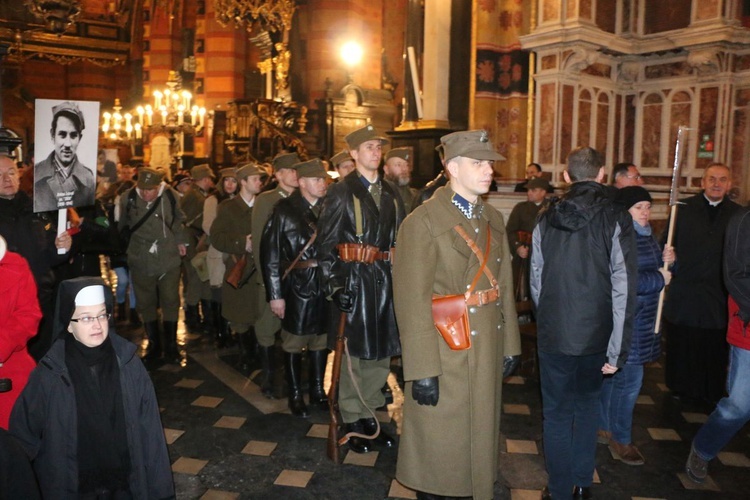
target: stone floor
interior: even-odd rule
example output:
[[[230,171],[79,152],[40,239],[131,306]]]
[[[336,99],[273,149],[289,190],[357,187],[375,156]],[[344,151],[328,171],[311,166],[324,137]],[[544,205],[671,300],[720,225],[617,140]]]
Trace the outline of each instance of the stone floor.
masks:
[[[187,353],[182,365],[160,364],[148,365],[160,403],[178,499],[386,499],[415,498],[415,494],[395,481],[396,449],[386,449],[364,455],[344,452],[344,464],[336,466],[325,456],[328,414],[314,410],[308,420],[289,415],[285,399],[269,400],[262,396],[255,382],[257,371],[248,376],[236,370],[236,347],[217,351],[208,339],[185,333],[181,325],[180,338]],[[692,484],[682,472],[692,437],[711,408],[687,405],[672,398],[663,384],[663,370],[660,362],[647,366],[643,390],[634,414],[634,441],[646,458],[646,464],[639,467],[628,466],[614,459],[604,444],[597,449],[597,472],[592,490],[595,498],[620,499],[750,499],[750,424],[744,428],[709,467],[710,477],[702,487]],[[504,413],[501,428],[499,480],[495,488],[495,499],[538,499],[546,481],[541,441],[541,406],[538,383],[533,377],[511,377],[504,387]],[[394,391],[394,403],[377,415],[388,431],[397,435],[402,397],[393,374],[388,380]],[[141,342],[141,331],[118,329],[134,342]]]

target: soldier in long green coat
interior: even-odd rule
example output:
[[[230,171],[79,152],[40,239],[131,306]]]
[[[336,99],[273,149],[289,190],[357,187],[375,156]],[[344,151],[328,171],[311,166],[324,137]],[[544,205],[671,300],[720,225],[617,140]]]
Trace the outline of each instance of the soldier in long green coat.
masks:
[[[252,283],[255,288],[256,306],[258,317],[254,326],[263,372],[262,393],[269,398],[275,397],[272,385],[275,369],[275,357],[274,352],[276,332],[281,329],[281,322],[272,312],[266,299],[266,291],[261,272],[257,272],[253,278]],[[277,187],[258,196],[254,207],[252,221],[252,230],[253,240],[259,248],[265,226],[277,202],[289,196],[298,186],[297,175],[294,166],[301,161],[297,153],[280,153],[272,160],[274,176],[277,182]],[[254,253],[255,268],[260,269],[261,265],[259,251]]]
[[[256,196],[262,187],[260,178],[262,171],[255,164],[249,163],[238,168],[236,174],[239,185],[239,195],[220,203],[217,215],[210,229],[212,246],[226,255],[226,276],[230,273],[238,260],[248,252],[248,268],[254,267],[252,260],[254,251],[259,251],[259,242],[254,242],[252,236],[252,218]],[[258,316],[256,292],[257,288],[253,286],[254,275],[249,281],[236,289],[224,281],[222,288],[222,314],[239,337],[242,345],[247,345],[247,337]]]
[[[393,272],[395,306],[402,346],[402,355],[405,381],[403,419],[396,477],[401,483],[419,492],[417,498],[427,498],[431,495],[491,500],[498,469],[498,443],[501,409],[501,391],[504,361],[520,356],[520,341],[512,287],[511,258],[503,218],[493,207],[483,203],[480,195],[488,192],[492,177],[492,160],[503,158],[495,152],[484,131],[455,132],[442,138],[451,180],[447,186],[438,189],[433,197],[410,213],[400,228],[396,244],[397,251]],[[482,291],[489,302],[483,304],[468,302],[471,348],[452,351],[434,326],[431,307],[433,295],[465,294],[480,269],[480,261],[454,226],[460,226],[484,254],[489,233],[491,239],[487,267],[497,283],[494,287],[483,271],[472,294]]]

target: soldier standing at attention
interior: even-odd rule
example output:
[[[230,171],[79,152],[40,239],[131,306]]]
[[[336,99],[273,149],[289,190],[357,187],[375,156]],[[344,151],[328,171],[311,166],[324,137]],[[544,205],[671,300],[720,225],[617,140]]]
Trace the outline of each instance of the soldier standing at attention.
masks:
[[[252,231],[252,217],[257,199],[262,187],[261,176],[263,172],[258,166],[252,163],[248,163],[239,167],[236,172],[236,178],[239,183],[239,194],[233,198],[224,200],[219,204],[217,214],[210,228],[211,243],[214,248],[227,256],[225,276],[229,274],[236,263],[244,254],[249,253],[247,266],[248,272],[254,265],[252,261],[253,244]],[[258,317],[256,292],[257,288],[253,284],[254,277],[247,283],[241,283],[237,290],[224,281],[221,291],[222,315],[229,323],[238,336],[243,355],[251,337],[251,330]]]
[[[181,257],[186,255],[186,238],[183,227],[184,215],[177,204],[178,194],[163,181],[163,173],[151,168],[140,169],[136,186],[123,193],[119,202],[119,231],[123,230],[126,226],[132,229],[139,225],[132,233],[127,249],[128,263],[136,296],[137,310],[143,320],[149,343],[146,359],[157,359],[163,354],[158,321],[158,309],[160,308],[163,321],[163,330],[166,341],[166,354],[171,361],[180,360],[176,342],[177,324],[180,304],[179,287]]]
[[[264,231],[260,249],[263,275],[268,302],[272,313],[282,321],[281,335],[285,361],[286,377],[289,388],[289,408],[294,416],[308,417],[309,413],[302,396],[301,383],[301,361],[303,348],[308,350],[309,370],[310,404],[327,409],[327,400],[323,383],[328,351],[325,324],[326,297],[322,289],[316,250],[313,244],[317,234],[317,223],[323,198],[326,192],[326,171],[319,158],[296,164],[299,189],[277,203]]]
[[[401,226],[397,241],[398,250],[393,272],[395,305],[403,349],[402,356],[406,386],[404,393],[404,415],[397,467],[397,480],[418,492],[417,498],[469,497],[491,500],[498,469],[498,444],[501,409],[501,387],[505,369],[509,369],[521,353],[511,273],[511,256],[502,215],[490,205],[483,203],[481,195],[488,192],[493,176],[493,162],[504,158],[495,151],[484,130],[451,133],[441,138],[451,182],[437,190],[431,199],[414,210]],[[463,299],[467,293],[469,348],[454,351],[436,329],[431,310],[433,297],[457,294]]]
[[[412,149],[408,147],[394,148],[388,151],[385,156],[384,173],[385,179],[391,182],[395,185],[407,211],[410,211],[412,204],[417,192],[415,188],[410,187],[412,166],[411,165]]]
[[[281,327],[280,319],[272,313],[266,299],[266,293],[261,272],[256,272],[252,280],[255,287],[255,297],[258,316],[254,328],[258,343],[258,351],[260,355],[263,372],[263,380],[261,384],[261,389],[264,395],[271,399],[275,398],[273,387],[274,374],[276,369],[274,350],[276,333]],[[296,170],[292,167],[301,161],[296,153],[281,153],[274,158],[272,163],[277,186],[273,190],[267,191],[259,195],[254,206],[252,216],[252,231],[253,239],[259,246],[264,228],[276,203],[280,200],[288,197],[298,186]],[[261,270],[260,251],[253,253],[256,270]]]
[[[211,309],[209,304],[211,296],[210,285],[206,282],[201,281],[196,270],[191,261],[198,251],[198,244],[204,233],[202,228],[203,210],[206,198],[212,194],[214,186],[214,175],[208,164],[196,165],[191,170],[192,184],[187,192],[180,201],[180,206],[186,217],[185,225],[189,243],[183,264],[185,273],[185,316],[186,328],[190,331],[195,333],[199,328],[201,322],[198,307],[199,300],[202,308],[204,328],[210,330]]]
[[[382,154],[381,146],[389,141],[379,136],[371,124],[347,135],[345,139],[350,153],[356,164],[356,174],[351,174],[329,188],[319,220],[318,255],[322,266],[327,295],[333,299],[336,307],[331,307],[328,326],[329,348],[334,347],[341,312],[347,313],[345,335],[347,339],[353,377],[349,375],[349,370],[342,370],[339,388],[339,408],[348,432],[374,434],[378,426],[372,412],[384,404],[385,398],[381,390],[388,376],[391,357],[400,355],[400,346],[392,299],[391,254],[397,231],[405,213],[400,197],[391,183],[380,179],[378,169]],[[372,451],[373,444],[370,440],[352,436],[348,442],[350,449],[358,454]],[[375,442],[390,447],[395,445],[394,439],[381,430]],[[358,395],[356,386],[361,391],[363,402]]]

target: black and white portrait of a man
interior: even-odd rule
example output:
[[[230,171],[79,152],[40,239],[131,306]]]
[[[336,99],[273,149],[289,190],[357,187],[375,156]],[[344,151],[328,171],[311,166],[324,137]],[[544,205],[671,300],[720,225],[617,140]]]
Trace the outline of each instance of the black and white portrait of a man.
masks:
[[[55,210],[64,208],[93,205],[96,188],[95,167],[97,163],[97,135],[99,102],[82,102],[43,100],[36,100],[35,131],[36,141],[35,158],[45,158],[34,165],[34,211],[39,212]],[[93,131],[86,133],[86,121],[94,124]],[[46,136],[51,139],[51,150],[46,140]],[[50,128],[45,130],[46,123],[50,123]]]

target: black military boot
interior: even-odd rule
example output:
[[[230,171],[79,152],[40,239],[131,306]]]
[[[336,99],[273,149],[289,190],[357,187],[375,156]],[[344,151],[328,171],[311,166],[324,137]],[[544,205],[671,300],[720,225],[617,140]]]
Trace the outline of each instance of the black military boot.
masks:
[[[186,330],[191,333],[198,333],[200,328],[199,323],[200,323],[198,305],[193,305],[185,304],[184,308],[185,326]]]
[[[135,308],[131,308],[129,317],[130,319],[129,323],[132,328],[137,328],[143,325],[142,324],[142,323],[138,313],[136,309]]]
[[[118,323],[125,322],[127,318],[127,308],[125,302],[121,303],[117,303],[117,321]]]
[[[177,342],[177,322],[168,321],[164,321],[163,326],[165,337],[165,358],[167,362],[172,363],[180,364],[182,360]]]
[[[249,373],[252,369],[256,361],[257,353],[257,341],[255,335],[254,328],[251,326],[249,331],[238,333],[240,354],[239,359],[239,368],[244,373]]]
[[[148,346],[145,354],[143,357],[144,360],[154,360],[159,359],[162,355],[162,347],[159,328],[157,321],[150,321],[145,323],[145,329],[148,340]]]
[[[228,322],[222,317],[221,308],[221,303],[216,301],[210,301],[210,305],[211,311],[210,318],[213,324],[211,328],[214,334],[214,337],[216,348],[221,349],[227,346],[228,342],[228,338],[230,335]]]
[[[367,453],[373,450],[372,442],[368,439],[360,437],[350,436],[348,441],[348,445],[351,451],[358,453]],[[345,426],[345,433],[356,432],[361,434],[365,434],[362,424],[362,419],[352,423],[347,423]]]
[[[289,388],[288,401],[289,409],[293,415],[305,418],[310,416],[308,409],[304,401],[301,388],[301,363],[302,353],[290,353],[284,352],[286,377]]]
[[[213,336],[216,332],[216,327],[215,327],[217,320],[215,317],[215,311],[212,307],[212,301],[203,299],[201,299],[200,303],[201,307],[202,317],[202,323],[199,324],[199,330],[205,333]]]
[[[324,378],[328,354],[328,349],[308,352],[309,372],[309,402],[311,406],[314,405],[325,411],[328,411],[328,401],[327,396],[324,390]]]
[[[371,440],[375,443],[382,446],[390,448],[395,446],[396,442],[394,438],[387,434],[381,425],[380,431],[377,437]],[[375,419],[373,417],[360,419],[365,434],[371,435],[375,433],[378,425]]]
[[[276,361],[275,358],[275,346],[266,346],[258,345],[258,351],[260,356],[262,367],[262,375],[263,379],[261,385],[261,391],[263,395],[270,399],[276,399],[274,392],[274,378]]]

